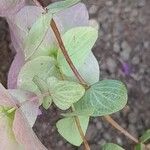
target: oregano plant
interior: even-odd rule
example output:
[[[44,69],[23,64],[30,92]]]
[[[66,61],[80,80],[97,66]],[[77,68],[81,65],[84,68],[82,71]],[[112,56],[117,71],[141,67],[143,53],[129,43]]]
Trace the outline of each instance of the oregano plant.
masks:
[[[5,89],[0,83],[0,149],[7,150],[45,150],[46,148],[37,138],[32,129],[33,126],[37,117],[40,113],[39,106],[43,106],[46,110],[50,108],[52,104],[65,112],[61,114],[61,119],[56,122],[56,126],[59,133],[64,138],[70,143],[75,146],[79,146],[83,143],[85,150],[90,150],[90,146],[86,138],[86,133],[88,126],[90,117],[104,117],[113,127],[117,129],[130,139],[136,144],[135,149],[140,150],[148,149],[148,145],[147,143],[150,138],[150,134],[149,129],[139,140],[134,137],[124,129],[115,121],[108,115],[110,115],[124,108],[127,104],[127,89],[123,82],[117,80],[101,79],[99,67],[97,60],[91,50],[95,43],[98,37],[98,30],[90,26],[88,20],[88,13],[84,4],[79,1],[81,0],[66,0],[53,3],[46,7],[42,6],[39,1],[33,0],[32,4],[24,0],[0,0],[0,15],[6,19],[9,25],[13,47],[16,54],[8,75],[8,89]],[[105,150],[123,150],[123,148],[118,145],[111,143],[107,143],[98,149]]]

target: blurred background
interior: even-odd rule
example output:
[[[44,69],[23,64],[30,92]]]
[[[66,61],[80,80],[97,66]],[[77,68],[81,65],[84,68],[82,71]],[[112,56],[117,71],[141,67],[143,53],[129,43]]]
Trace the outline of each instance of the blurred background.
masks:
[[[127,108],[111,116],[123,127],[127,129],[130,133],[136,137],[139,137],[145,130],[150,128],[150,0],[85,0],[82,2],[86,5],[90,15],[90,23],[98,28],[99,28],[99,37],[93,49],[93,51],[99,62],[101,73],[100,78],[103,79],[105,78],[118,79],[122,80],[127,86],[129,95]],[[34,127],[34,130],[39,138],[47,148],[55,150],[83,150],[83,147],[77,148],[72,146],[65,141],[57,132],[55,125],[60,116],[60,111],[54,107],[46,111],[41,108],[43,113],[38,118]],[[105,142],[114,142],[122,146],[127,150],[133,150],[134,143],[121,134],[104,120],[100,118],[91,118],[90,124],[86,136],[90,144],[92,150],[101,150],[100,145],[105,144]],[[9,28],[4,18],[0,18],[0,82],[6,86],[7,74],[13,58],[10,45],[11,41],[9,33]],[[51,2],[50,0],[40,0],[45,6]]]

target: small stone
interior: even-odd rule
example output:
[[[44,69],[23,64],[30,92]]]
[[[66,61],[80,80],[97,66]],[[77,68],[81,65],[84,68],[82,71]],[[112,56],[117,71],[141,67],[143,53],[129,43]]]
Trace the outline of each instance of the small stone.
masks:
[[[93,19],[90,19],[89,24],[91,26],[97,30],[99,30],[99,22],[98,24],[97,20]]]
[[[130,132],[133,136],[138,137],[136,130],[136,127],[134,125],[130,124],[129,123],[128,131],[129,129],[129,134]]]
[[[128,51],[122,51],[120,55],[121,55],[121,58],[125,61],[127,61],[129,59],[130,55]]]
[[[131,51],[131,49],[129,45],[126,41],[123,41],[121,45],[122,49],[124,50]]]
[[[58,146],[62,146],[64,144],[63,141],[58,141]]]
[[[133,22],[135,21],[137,16],[138,16],[138,12],[137,9],[133,9],[130,15],[130,21]]]
[[[141,13],[138,17],[139,22],[143,25],[147,24],[146,23],[146,20],[145,15],[144,17]]]
[[[97,121],[96,125],[97,129],[101,129],[102,127],[102,123],[99,121]]]
[[[125,10],[123,11],[127,13],[131,11],[131,7],[127,7],[124,9]]]
[[[107,11],[103,11],[103,12],[100,11],[98,15],[98,20],[99,22],[103,22],[104,25],[104,21],[109,18],[109,15]]]
[[[130,56],[131,48],[127,42],[125,40],[121,45],[121,46],[123,50],[120,55],[121,55],[122,59],[125,61],[127,61],[128,60]]]
[[[137,73],[131,73],[130,75],[134,80],[139,81],[142,79],[142,75],[141,75]]]
[[[95,144],[91,144],[93,145],[90,145],[91,150],[98,150],[100,146]]]
[[[111,137],[109,133],[104,133],[104,139],[107,140],[111,140]]]
[[[113,2],[109,0],[110,1],[106,1],[105,5],[106,3],[106,6],[112,6],[113,4]]]
[[[130,113],[128,116],[129,121],[131,124],[135,124],[137,121],[137,117],[135,113]]]
[[[121,138],[118,137],[116,138],[117,144],[122,145],[123,143],[121,139]]]
[[[99,141],[98,140],[98,144],[101,145],[102,145],[106,144],[106,140],[102,139]]]
[[[146,3],[146,1],[144,0],[138,0],[138,7],[144,7]]]
[[[98,6],[94,5],[92,5],[89,10],[90,15],[91,14],[95,14],[97,12],[98,8]]]
[[[138,56],[134,56],[136,57],[133,57],[132,62],[133,65],[135,65],[139,64],[140,60]]]
[[[94,139],[97,134],[97,130],[95,126],[95,124],[94,126],[93,124],[89,126],[87,132],[86,136],[87,140],[89,140],[90,142],[90,140]]]
[[[148,49],[149,47],[149,43],[150,42],[146,41],[144,43],[144,48]]]
[[[150,91],[150,89],[143,84],[142,83],[141,88],[143,93],[146,94]]]
[[[107,60],[107,64],[108,70],[112,73],[114,73],[117,65],[116,66],[116,62],[111,58],[108,58]]]
[[[119,53],[120,51],[120,47],[118,43],[114,43],[113,48],[114,52]]]
[[[135,17],[139,14],[138,13],[137,9],[133,9],[131,13],[131,17]]]

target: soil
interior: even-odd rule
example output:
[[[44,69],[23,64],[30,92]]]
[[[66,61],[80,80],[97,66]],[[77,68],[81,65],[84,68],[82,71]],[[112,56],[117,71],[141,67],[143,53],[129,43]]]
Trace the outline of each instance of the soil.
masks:
[[[99,0],[84,0],[90,14],[91,23],[100,28],[99,31],[99,38],[94,46],[93,51],[99,62],[101,75],[101,79],[108,78],[121,80],[127,85],[128,91],[128,107],[119,112],[112,115],[113,118],[123,127],[127,129],[130,133],[136,137],[139,137],[145,130],[150,128],[150,39],[150,1],[148,0]],[[54,106],[47,111],[41,108],[43,114],[39,116],[34,126],[34,130],[41,141],[48,149],[52,148],[54,150],[83,150],[83,145],[79,148],[72,146],[63,139],[57,132],[55,125],[56,121],[60,118],[60,111]],[[134,143],[110,126],[106,121],[99,117],[100,118],[91,118],[89,127],[86,135],[92,150],[100,150],[101,145],[107,142],[115,142],[122,146],[127,150],[133,150]],[[3,18],[0,18],[0,82],[6,87],[6,84],[9,67],[13,58],[13,54],[11,53],[10,44],[9,28],[6,22]],[[47,4],[48,0],[44,3]]]

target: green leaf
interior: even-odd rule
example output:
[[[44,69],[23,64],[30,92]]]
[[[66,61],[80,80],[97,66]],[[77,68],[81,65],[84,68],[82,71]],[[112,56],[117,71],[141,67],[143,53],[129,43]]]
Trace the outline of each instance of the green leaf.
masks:
[[[59,133],[70,143],[76,146],[80,146],[82,142],[83,142],[78,129],[76,124],[75,119],[74,117],[69,117],[71,118],[65,118],[58,121],[56,125]],[[88,126],[89,121],[89,117],[81,116],[80,118],[79,116],[80,124],[82,129],[84,134],[85,134]]]
[[[79,68],[85,61],[85,60],[91,51],[91,49],[96,41],[96,40],[98,36],[98,31],[91,27],[75,27],[77,28],[73,28],[67,31],[62,37],[64,44],[69,56],[71,59],[76,68]],[[72,76],[72,71],[69,66],[62,53],[61,50],[59,50],[57,59],[59,66],[63,73],[64,74],[67,76]]]
[[[90,53],[86,59],[85,60],[83,64],[77,68],[77,69],[79,73],[86,82],[87,84],[91,85],[99,81],[100,73],[99,65],[97,60],[91,51]],[[75,75],[74,74],[73,72],[72,74],[69,78],[68,75],[66,78],[69,80],[75,81],[79,82],[78,81]]]
[[[47,83],[41,79],[37,76],[36,75],[33,79],[33,81],[38,87],[41,92],[41,94],[46,93],[48,93],[49,91],[49,89]],[[52,100],[50,96],[50,92],[49,95],[48,96],[44,96],[43,100],[42,105],[46,110],[51,106],[52,102]]]
[[[38,87],[41,92],[44,93],[48,92],[49,90],[47,83],[43,80],[37,76],[34,76],[33,79],[33,81]]]
[[[80,111],[69,112],[67,113],[62,113],[61,115],[65,117],[69,117],[80,116],[91,116],[93,114],[94,110],[90,108],[89,109]]]
[[[127,101],[127,91],[125,86],[122,82],[115,80],[102,80],[91,86],[86,92],[83,98],[75,104],[75,108],[79,111],[84,110],[89,108],[93,108],[94,110],[94,114],[93,112],[92,116],[101,116],[111,114],[116,112],[120,110],[126,105]]]
[[[50,10],[48,11],[54,14],[55,13],[57,13],[70,7],[80,2],[80,0],[66,0],[62,1],[53,3],[48,6],[47,5],[47,9]]]
[[[79,100],[84,95],[85,91],[84,87],[78,83],[74,82],[64,81],[60,81],[53,77],[49,78],[48,77],[47,83],[49,87],[49,91],[51,95],[51,97],[53,101],[56,105],[58,107],[63,110],[64,110],[68,109],[71,105]]]
[[[91,85],[99,81],[100,73],[99,65],[97,60],[93,54],[92,51],[85,60],[83,64],[78,68],[76,69],[78,70],[80,74],[89,85]]]
[[[38,19],[37,20],[33,25],[30,30],[28,35],[25,40],[24,47],[25,58],[26,60],[30,58],[40,46],[48,31],[48,30],[50,27],[49,25],[52,18],[52,14],[50,13],[46,13],[44,14]]]
[[[55,63],[54,59],[51,58],[47,56],[43,56],[39,57],[27,62],[22,68],[19,74],[18,79],[18,86],[23,89],[29,91],[33,92],[37,93],[35,92],[40,92],[39,87],[33,82],[33,78],[36,76],[37,76],[45,81],[48,77],[53,75],[55,71]]]
[[[47,110],[51,105],[52,104],[52,100],[50,96],[49,96],[45,98],[44,98],[42,106]]]
[[[140,143],[135,146],[135,150],[145,150],[145,148],[144,144]]]
[[[102,150],[126,150],[124,149],[118,145],[116,144],[110,143],[106,143],[102,148]]]
[[[0,129],[1,129],[0,131],[2,140],[0,142],[1,142],[1,146],[5,146],[4,145],[3,143],[8,144],[10,143],[13,149],[15,149],[17,144],[17,142],[15,138],[15,136],[12,129],[13,125],[13,123],[15,115],[15,111],[11,112],[12,113],[8,113],[6,112],[10,109],[4,108],[5,110],[3,111],[4,115],[2,116],[0,116]],[[19,145],[18,143],[18,146],[20,149]],[[10,145],[5,145],[8,146]]]
[[[150,140],[150,129],[148,130],[140,137],[140,141],[143,143],[148,142],[146,141]]]

